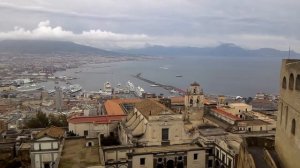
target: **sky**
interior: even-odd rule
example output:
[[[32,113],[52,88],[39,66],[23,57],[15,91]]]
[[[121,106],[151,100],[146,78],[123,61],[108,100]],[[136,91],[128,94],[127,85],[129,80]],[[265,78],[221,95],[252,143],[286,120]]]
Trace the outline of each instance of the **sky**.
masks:
[[[0,0],[0,40],[9,39],[44,39],[72,41],[78,43],[97,47],[105,49],[134,48],[138,48],[150,45],[179,46],[190,46],[197,47],[216,46],[222,43],[232,43],[247,48],[273,48],[283,50],[288,50],[289,46],[294,50],[300,52],[300,0],[294,0],[177,0],[66,0]]]

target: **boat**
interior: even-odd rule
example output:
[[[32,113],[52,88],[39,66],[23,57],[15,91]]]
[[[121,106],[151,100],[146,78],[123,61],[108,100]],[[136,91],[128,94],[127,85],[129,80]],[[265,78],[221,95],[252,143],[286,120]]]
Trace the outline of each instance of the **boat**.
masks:
[[[42,86],[35,84],[31,84],[33,85],[28,85],[22,86],[17,88],[16,90],[20,92],[26,92],[39,90],[43,90],[44,88],[44,86]]]
[[[169,93],[177,93],[179,92],[173,89],[169,91],[171,92]]]
[[[135,93],[138,97],[142,97],[143,93],[145,92],[143,88],[139,86],[138,86],[135,91]]]
[[[182,77],[182,75],[176,75],[176,77]]]
[[[82,90],[82,87],[78,84],[73,84],[75,85],[71,85],[69,86],[69,90],[71,93],[75,93],[78,92]]]
[[[111,82],[106,82],[104,83],[104,87],[103,91],[109,94],[112,94],[112,87],[110,83]]]
[[[150,85],[150,87],[159,87],[159,85],[153,84],[154,85]]]
[[[129,81],[127,82],[127,86],[130,92],[134,92],[135,91],[135,87],[133,83]]]

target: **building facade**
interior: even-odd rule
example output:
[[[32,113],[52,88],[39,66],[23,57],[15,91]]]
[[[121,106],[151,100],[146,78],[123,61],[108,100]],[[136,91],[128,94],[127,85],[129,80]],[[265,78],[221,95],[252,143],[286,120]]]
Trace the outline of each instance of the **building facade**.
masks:
[[[281,83],[280,84],[281,87],[280,92],[280,101],[278,111],[277,123],[276,130],[276,137],[275,142],[276,150],[279,156],[282,163],[282,166],[288,168],[299,167],[299,163],[298,161],[300,154],[300,101],[300,60],[296,60],[287,59],[282,62],[280,79]]]
[[[31,160],[31,167],[34,168],[51,168],[55,166],[56,159],[57,159],[60,154],[59,151],[60,147],[62,144],[63,138],[65,135],[65,130],[61,128],[55,127],[50,127],[39,132],[36,136],[33,142],[32,142],[30,154]]]

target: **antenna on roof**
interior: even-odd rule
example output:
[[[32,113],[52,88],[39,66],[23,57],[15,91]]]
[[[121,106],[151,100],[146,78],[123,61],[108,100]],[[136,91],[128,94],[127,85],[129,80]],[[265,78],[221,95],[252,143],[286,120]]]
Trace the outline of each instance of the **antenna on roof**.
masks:
[[[290,44],[289,47],[289,52],[288,59],[290,59]]]

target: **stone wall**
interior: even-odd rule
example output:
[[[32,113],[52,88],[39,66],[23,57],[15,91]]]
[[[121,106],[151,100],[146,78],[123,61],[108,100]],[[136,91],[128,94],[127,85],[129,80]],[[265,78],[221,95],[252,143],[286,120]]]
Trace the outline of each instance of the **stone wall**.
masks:
[[[276,134],[276,138],[275,142],[276,150],[282,163],[282,166],[287,168],[298,167],[299,165],[298,161],[300,154],[300,94],[300,60],[283,60],[282,65],[280,79],[280,94],[281,100],[279,104],[277,121]]]

